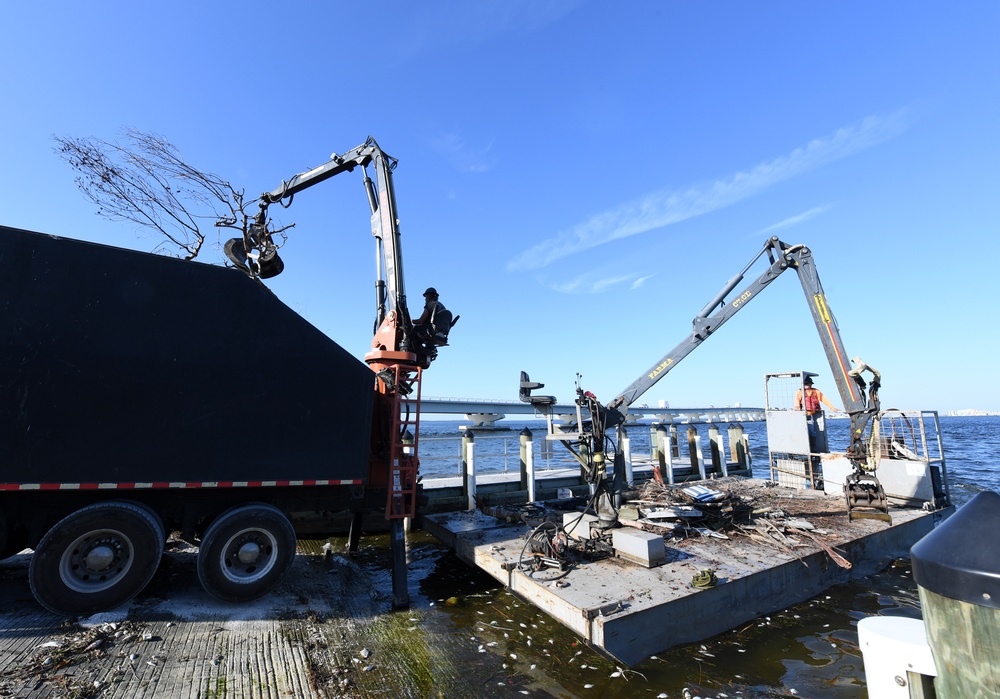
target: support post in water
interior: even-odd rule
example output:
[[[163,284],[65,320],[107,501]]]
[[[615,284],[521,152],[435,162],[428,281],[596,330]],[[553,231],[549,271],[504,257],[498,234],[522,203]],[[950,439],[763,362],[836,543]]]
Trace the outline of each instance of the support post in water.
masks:
[[[463,485],[463,492],[466,496],[468,505],[467,509],[471,511],[476,509],[476,479],[474,453],[474,434],[467,429],[462,440],[462,463]]]
[[[746,452],[744,442],[744,430],[742,425],[738,423],[731,423],[728,428],[728,434],[732,460],[738,463],[740,469],[746,469],[747,465]]]
[[[662,443],[659,434],[660,426],[654,424],[649,426],[649,439],[651,452],[650,456],[651,462],[655,463],[660,460],[659,451],[662,447]]]
[[[655,434],[656,454],[661,473],[665,471],[668,484],[673,485],[674,483],[673,459],[670,447],[668,443],[668,432],[667,427],[661,424],[657,426]]]
[[[392,587],[393,607],[398,609],[409,607],[406,549],[406,540],[403,519],[391,519],[390,524],[390,539],[392,562]]]
[[[687,433],[688,445],[692,470],[692,476],[696,469],[702,481],[706,479],[704,460],[701,447],[700,438],[696,427],[693,425],[688,428]]]
[[[535,478],[533,458],[533,436],[530,429],[526,427],[520,432],[520,486],[522,490],[526,490],[529,504],[535,502]]]
[[[625,467],[625,480],[628,488],[634,487],[634,480],[632,459],[630,443],[630,439],[626,432],[621,440]]]
[[[364,514],[361,510],[352,513],[352,518],[348,536],[347,549],[348,553],[353,553],[358,550],[362,529]]]
[[[710,450],[710,457],[712,464],[712,471],[722,473],[721,456],[719,442],[720,435],[718,427],[714,423],[709,425],[708,431],[708,435]]]

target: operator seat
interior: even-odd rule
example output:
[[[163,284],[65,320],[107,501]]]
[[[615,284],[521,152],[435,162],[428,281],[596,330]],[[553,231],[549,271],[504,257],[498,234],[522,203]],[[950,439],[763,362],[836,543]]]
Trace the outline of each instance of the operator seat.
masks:
[[[541,395],[535,396],[531,395],[531,391],[544,387],[544,383],[535,382],[531,381],[528,375],[525,371],[520,371],[520,380],[519,399],[522,401],[538,407],[545,406],[550,406],[556,403],[556,397],[548,395]]]
[[[437,346],[447,346],[450,331],[459,320],[460,316],[453,316],[452,312],[443,308],[439,311],[435,310],[431,320],[428,340],[433,344]]]

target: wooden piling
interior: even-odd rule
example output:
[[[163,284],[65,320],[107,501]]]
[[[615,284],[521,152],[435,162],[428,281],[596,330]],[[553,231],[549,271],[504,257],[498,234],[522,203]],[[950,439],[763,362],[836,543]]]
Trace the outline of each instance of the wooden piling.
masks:
[[[725,453],[721,438],[720,431],[717,425],[711,423],[708,430],[708,436],[710,448],[710,456],[712,464],[712,471],[725,476]]]
[[[739,468],[744,470],[748,468],[747,455],[744,430],[743,426],[738,423],[731,423],[728,427],[728,435],[732,461],[739,463]]]

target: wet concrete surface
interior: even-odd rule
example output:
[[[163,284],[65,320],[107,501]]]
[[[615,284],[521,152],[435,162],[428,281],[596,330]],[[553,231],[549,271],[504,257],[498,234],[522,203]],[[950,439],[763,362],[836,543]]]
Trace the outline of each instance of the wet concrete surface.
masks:
[[[43,610],[32,598],[27,582],[28,555],[0,561],[0,697],[139,697],[209,699],[248,697],[571,697],[612,699],[693,697],[712,698],[814,697],[860,699],[866,695],[856,632],[857,619],[874,614],[917,615],[917,595],[907,566],[897,564],[878,576],[844,587],[700,643],[677,647],[633,669],[620,668],[554,620],[506,590],[486,574],[466,565],[428,534],[417,531],[409,536],[411,609],[392,613],[388,538],[364,536],[360,550],[350,558],[336,553],[327,561],[320,552],[323,542],[303,542],[291,574],[273,594],[247,605],[220,604],[199,588],[195,567],[196,549],[172,541],[153,582],[137,599],[125,607],[87,619],[66,619]],[[333,551],[343,550],[344,539],[334,540]]]
[[[449,613],[444,612],[451,594],[438,604],[420,594],[420,586],[434,571],[443,551],[437,545],[421,545],[427,535],[415,535],[410,548],[411,582],[415,604],[408,610],[391,612],[391,583],[380,545],[365,546],[354,558],[300,552],[288,577],[275,593],[248,604],[221,604],[202,590],[196,578],[196,549],[181,541],[168,541],[168,550],[153,581],[133,602],[113,611],[82,619],[64,618],[44,610],[32,598],[27,577],[30,553],[0,562],[0,696],[27,697],[261,697],[431,697],[521,696],[531,679],[509,671],[501,654],[476,652],[483,643],[456,633]]]

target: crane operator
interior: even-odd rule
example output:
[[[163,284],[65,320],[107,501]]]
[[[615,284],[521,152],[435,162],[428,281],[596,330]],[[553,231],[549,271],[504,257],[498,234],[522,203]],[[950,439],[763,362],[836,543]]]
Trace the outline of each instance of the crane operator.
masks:
[[[428,287],[424,293],[425,305],[422,313],[413,325],[414,335],[419,343],[418,354],[426,355],[432,360],[436,358],[437,352],[435,345],[442,345],[447,343],[448,332],[453,324],[452,315],[440,301],[437,290],[433,287]]]

